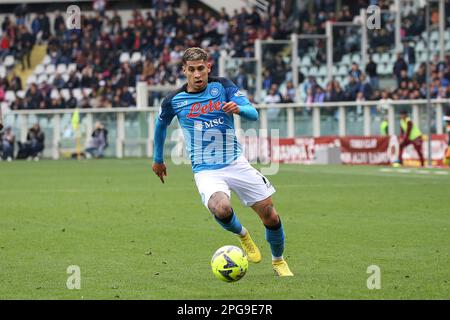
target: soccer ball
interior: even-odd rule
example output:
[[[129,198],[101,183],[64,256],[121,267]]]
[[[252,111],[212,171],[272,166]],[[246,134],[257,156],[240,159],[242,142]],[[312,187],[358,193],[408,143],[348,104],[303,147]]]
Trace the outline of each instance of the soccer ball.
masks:
[[[237,281],[243,277],[246,273],[248,269],[248,260],[246,255],[241,248],[234,246],[228,245],[220,248],[215,252],[211,260],[211,264],[212,270],[215,276],[219,279],[226,282],[233,282]]]

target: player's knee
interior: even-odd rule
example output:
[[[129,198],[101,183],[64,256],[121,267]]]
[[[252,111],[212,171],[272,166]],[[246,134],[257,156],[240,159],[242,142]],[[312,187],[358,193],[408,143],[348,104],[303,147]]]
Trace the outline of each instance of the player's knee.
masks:
[[[223,220],[229,218],[232,214],[232,209],[230,204],[223,203],[216,207],[214,214],[218,219]]]
[[[279,217],[274,207],[273,208],[273,204],[268,204],[263,207],[261,217],[263,221],[264,224],[268,226],[272,226],[278,224],[279,220]]]
[[[231,216],[232,212],[232,209],[231,204],[228,198],[225,194],[221,195],[222,194],[215,194],[216,196],[213,195],[209,201],[208,202],[208,207],[212,214],[214,214],[218,219],[222,220],[227,218]]]
[[[232,209],[230,204],[225,201],[221,201],[221,202],[215,204],[214,206],[210,207],[211,212],[219,219],[222,220],[229,218],[232,214]]]

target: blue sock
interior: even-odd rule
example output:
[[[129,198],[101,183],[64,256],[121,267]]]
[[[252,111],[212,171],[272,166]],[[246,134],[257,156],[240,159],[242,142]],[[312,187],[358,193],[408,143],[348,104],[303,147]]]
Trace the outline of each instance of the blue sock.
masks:
[[[236,234],[240,234],[242,232],[242,228],[243,228],[239,220],[235,214],[233,210],[231,215],[225,219],[220,220],[215,215],[214,217],[217,222],[226,230],[230,231]]]
[[[281,219],[280,219],[278,224],[272,227],[265,226],[266,228],[266,240],[269,242],[272,254],[272,257],[276,258],[280,258],[283,256],[284,248],[284,233],[283,228],[281,223]]]

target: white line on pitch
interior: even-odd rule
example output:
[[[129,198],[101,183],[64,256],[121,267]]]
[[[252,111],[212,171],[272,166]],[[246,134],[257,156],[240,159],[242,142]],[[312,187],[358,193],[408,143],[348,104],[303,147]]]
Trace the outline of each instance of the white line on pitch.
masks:
[[[386,168],[382,168],[378,170],[381,172],[390,173],[414,173],[424,175],[434,174],[439,175],[447,175],[450,173],[447,171],[435,171],[421,170],[401,169],[394,169]]]

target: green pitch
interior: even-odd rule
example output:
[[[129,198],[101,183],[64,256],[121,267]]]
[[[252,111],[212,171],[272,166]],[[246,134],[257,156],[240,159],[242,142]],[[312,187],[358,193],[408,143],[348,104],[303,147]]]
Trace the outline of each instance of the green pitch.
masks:
[[[380,171],[380,167],[323,166],[282,165],[278,174],[269,178],[278,191],[273,197],[277,209],[283,219],[287,242],[285,254],[295,278],[276,278],[271,268],[269,247],[264,238],[264,229],[255,213],[244,207],[233,197],[234,208],[241,221],[252,233],[263,254],[263,262],[250,265],[246,277],[235,283],[225,283],[216,279],[210,269],[210,259],[215,250],[224,245],[238,245],[237,238],[221,229],[201,204],[189,166],[177,166],[169,164],[166,184],[162,185],[151,170],[151,162],[146,160],[102,160],[98,161],[53,161],[0,163],[0,299],[423,299],[450,299],[450,172],[443,170],[425,170],[417,172]],[[81,289],[69,290],[66,284],[69,276],[66,269],[72,264],[80,267]],[[370,265],[379,266],[381,274],[381,289],[368,290],[367,281],[372,274],[366,272]]]

